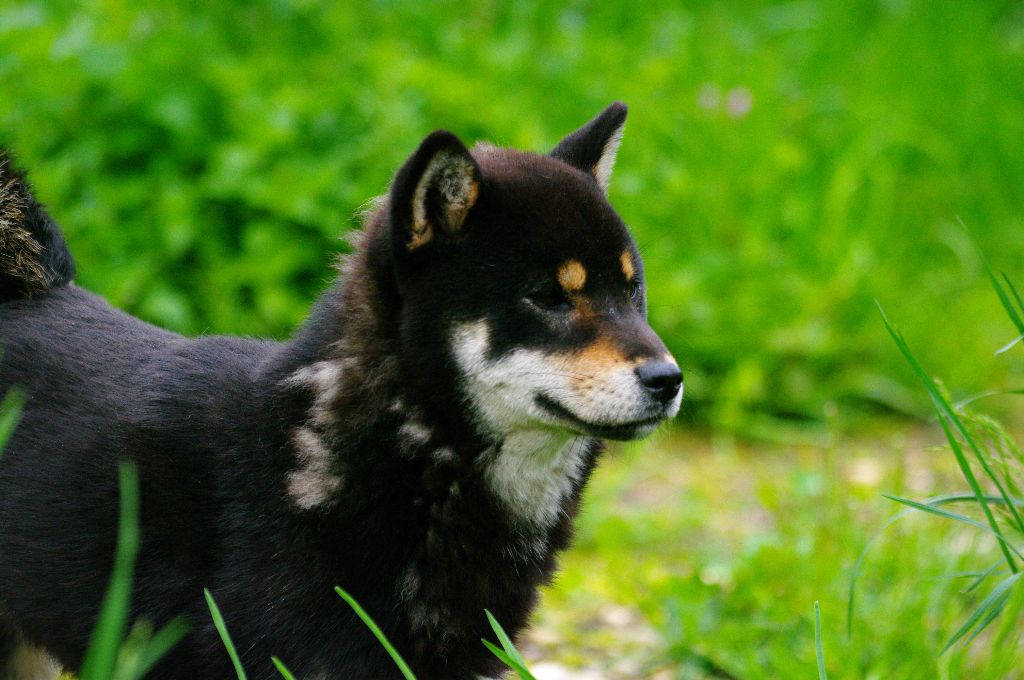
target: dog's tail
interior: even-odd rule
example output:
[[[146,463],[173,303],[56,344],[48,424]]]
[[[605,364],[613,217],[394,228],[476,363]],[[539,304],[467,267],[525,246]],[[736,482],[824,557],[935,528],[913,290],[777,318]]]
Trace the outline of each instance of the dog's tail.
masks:
[[[74,263],[60,229],[34,197],[24,174],[15,169],[8,154],[0,148],[0,301],[35,296],[53,288],[68,284],[74,278]]]

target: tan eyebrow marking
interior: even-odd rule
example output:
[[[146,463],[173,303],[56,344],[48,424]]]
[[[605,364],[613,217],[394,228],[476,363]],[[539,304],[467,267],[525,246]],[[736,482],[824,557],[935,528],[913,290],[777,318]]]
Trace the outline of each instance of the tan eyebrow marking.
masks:
[[[564,290],[570,293],[579,292],[584,286],[586,282],[587,274],[586,270],[578,260],[570,259],[559,266],[557,273],[557,280]]]
[[[621,267],[627,281],[632,281],[634,278],[635,270],[631,254],[628,250],[623,252],[620,258]]]

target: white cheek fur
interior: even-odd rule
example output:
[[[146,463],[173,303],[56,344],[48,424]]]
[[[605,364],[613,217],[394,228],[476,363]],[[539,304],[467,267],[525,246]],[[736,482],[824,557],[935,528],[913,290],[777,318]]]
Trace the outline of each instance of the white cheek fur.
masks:
[[[557,402],[583,421],[600,425],[627,424],[648,415],[646,396],[634,373],[633,366],[625,362],[614,368],[590,368],[572,360],[571,355],[550,354],[528,349],[516,349],[494,360],[488,358],[491,332],[486,322],[481,320],[457,326],[452,335],[452,349],[465,381],[466,394],[478,416],[480,426],[490,433],[499,437],[522,427],[559,426],[557,420],[536,404],[536,397],[541,394]],[[678,408],[681,393],[670,411],[672,416]]]

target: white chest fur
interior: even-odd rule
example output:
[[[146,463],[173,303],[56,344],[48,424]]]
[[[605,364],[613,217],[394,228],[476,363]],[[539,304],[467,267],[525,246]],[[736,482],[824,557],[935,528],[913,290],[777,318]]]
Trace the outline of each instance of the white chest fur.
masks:
[[[541,528],[548,528],[554,524],[563,510],[564,502],[580,479],[591,439],[561,431],[542,429],[515,431],[508,435],[499,449],[481,461],[483,477],[491,490],[518,519]]]

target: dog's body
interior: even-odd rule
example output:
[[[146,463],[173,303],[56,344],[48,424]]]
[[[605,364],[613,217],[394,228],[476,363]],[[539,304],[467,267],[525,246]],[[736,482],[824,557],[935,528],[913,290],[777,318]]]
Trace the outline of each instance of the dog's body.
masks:
[[[0,390],[18,386],[28,399],[0,465],[0,674],[5,678],[52,678],[55,660],[73,669],[81,662],[110,575],[117,533],[119,460],[135,461],[140,479],[142,541],[135,570],[133,616],[158,624],[185,615],[192,631],[148,677],[159,678],[231,678],[230,662],[211,623],[201,591],[208,587],[222,610],[251,679],[278,677],[269,656],[278,655],[301,679],[394,678],[398,671],[368,630],[332,591],[340,583],[371,613],[422,680],[497,675],[502,666],[479,642],[488,635],[486,607],[513,633],[524,628],[538,586],[552,575],[555,554],[567,545],[580,494],[599,452],[599,437],[641,437],[678,409],[681,390],[679,369],[645,322],[640,260],[628,234],[603,196],[626,110],[615,104],[544,157],[484,146],[470,152],[449,132],[430,135],[395,177],[388,200],[369,218],[354,254],[294,339],[284,344],[228,338],[186,339],[131,318],[69,282],[74,271],[62,237],[20,179],[0,157]]]

